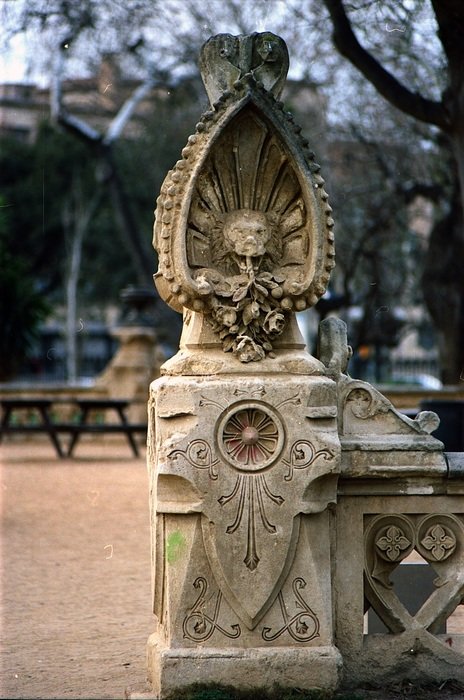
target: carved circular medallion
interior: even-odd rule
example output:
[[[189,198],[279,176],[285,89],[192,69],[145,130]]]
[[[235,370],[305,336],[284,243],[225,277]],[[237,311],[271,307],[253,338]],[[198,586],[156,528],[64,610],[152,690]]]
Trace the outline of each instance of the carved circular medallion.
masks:
[[[443,514],[432,514],[423,518],[418,526],[417,545],[417,550],[427,561],[434,562],[441,562],[449,558],[455,551],[458,543],[460,524],[454,516]]]
[[[284,442],[284,430],[282,422],[276,411],[268,405],[258,402],[243,401],[235,404],[224,412],[219,420],[217,428],[217,440],[218,448],[224,460],[236,469],[246,472],[254,472],[262,470],[269,466],[280,456]]]

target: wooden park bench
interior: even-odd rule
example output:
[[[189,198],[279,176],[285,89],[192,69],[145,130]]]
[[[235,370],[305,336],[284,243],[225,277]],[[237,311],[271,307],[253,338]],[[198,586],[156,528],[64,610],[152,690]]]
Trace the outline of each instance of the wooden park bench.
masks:
[[[139,450],[134,435],[147,432],[147,425],[130,423],[125,412],[131,402],[121,399],[74,399],[67,401],[44,398],[8,398],[0,400],[3,411],[2,419],[0,425],[0,441],[6,433],[43,433],[48,435],[57,453],[60,458],[71,457],[81,434],[86,433],[120,433],[126,435],[134,456],[139,457]],[[54,419],[53,406],[64,403],[73,404],[79,411],[77,422],[60,422]],[[112,411],[118,416],[117,422],[111,423],[93,419],[92,416],[95,411],[101,412]],[[36,416],[34,421],[18,422],[15,419],[18,411],[25,411]],[[69,447],[64,450],[60,436],[61,432],[70,435]]]

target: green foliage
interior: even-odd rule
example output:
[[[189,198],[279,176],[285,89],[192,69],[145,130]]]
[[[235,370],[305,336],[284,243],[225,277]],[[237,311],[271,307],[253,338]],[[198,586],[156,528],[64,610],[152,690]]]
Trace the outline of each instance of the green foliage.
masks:
[[[8,229],[5,233],[4,243],[10,254],[23,260],[28,270],[46,294],[53,300],[60,300],[66,266],[66,242],[63,230],[63,206],[70,189],[70,182],[77,168],[89,192],[94,185],[93,174],[85,150],[77,141],[58,132],[44,124],[39,131],[36,143],[32,145],[20,143],[4,138],[0,144],[0,189],[9,214]]]
[[[91,199],[97,187],[102,186],[95,179],[96,161],[92,154],[76,139],[54,129],[45,123],[39,131],[35,144],[26,144],[4,138],[0,144],[0,189],[9,214],[8,227],[3,236],[4,247],[13,257],[21,260],[51,303],[62,303],[71,235],[64,225],[65,217],[70,215],[72,220],[76,214],[72,188],[79,182],[81,206]],[[91,223],[84,241],[83,262],[81,277],[81,299],[83,303],[117,300],[120,289],[134,280],[124,248],[120,244],[115,227],[111,205],[107,198],[102,197],[101,204]],[[101,275],[102,268],[112,272],[107,275]]]
[[[46,317],[49,311],[49,307],[42,294],[38,292],[23,260],[9,252],[5,244],[7,228],[7,211],[0,199],[0,326],[2,330],[0,337],[0,381],[11,379],[16,373],[27,356],[28,352],[37,336],[38,326]]]

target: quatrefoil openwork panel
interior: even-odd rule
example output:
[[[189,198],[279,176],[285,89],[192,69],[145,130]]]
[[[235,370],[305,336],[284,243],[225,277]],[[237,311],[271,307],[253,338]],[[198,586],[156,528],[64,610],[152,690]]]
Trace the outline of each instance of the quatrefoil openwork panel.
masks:
[[[400,633],[413,628],[436,634],[459,604],[464,601],[464,526],[462,516],[438,513],[423,515],[397,514],[370,516],[366,517],[365,538],[365,599],[391,633]],[[396,569],[415,551],[437,574],[433,584],[434,590],[414,615],[409,612],[400,598],[390,577]]]

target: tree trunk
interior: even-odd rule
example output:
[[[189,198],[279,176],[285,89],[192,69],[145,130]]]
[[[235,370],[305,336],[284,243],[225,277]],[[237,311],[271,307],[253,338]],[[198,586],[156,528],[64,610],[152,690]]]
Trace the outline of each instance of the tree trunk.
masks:
[[[81,265],[83,242],[91,220],[100,200],[100,191],[97,191],[88,204],[84,202],[79,182],[73,181],[71,195],[71,203],[68,203],[63,213],[63,223],[65,231],[71,236],[71,240],[65,292],[66,308],[66,378],[69,383],[75,383],[78,376],[77,333],[79,332],[77,318],[77,309],[78,287]]]
[[[77,292],[81,262],[82,246],[84,235],[84,227],[76,225],[76,230],[72,239],[71,248],[69,270],[66,285],[66,375],[68,383],[75,383],[77,379]]]
[[[126,248],[131,261],[137,283],[141,286],[151,286],[153,282],[154,264],[153,256],[149,255],[143,245],[138,224],[135,219],[125,188],[114,160],[114,156],[111,145],[104,145],[101,154],[104,170],[104,180],[110,194],[115,220],[120,232],[121,239]]]
[[[445,217],[436,223],[431,232],[422,281],[424,300],[433,321],[437,336],[442,380],[444,384],[457,384],[464,379],[464,245],[463,232],[464,228],[463,211],[458,183],[457,182],[450,208]]]

